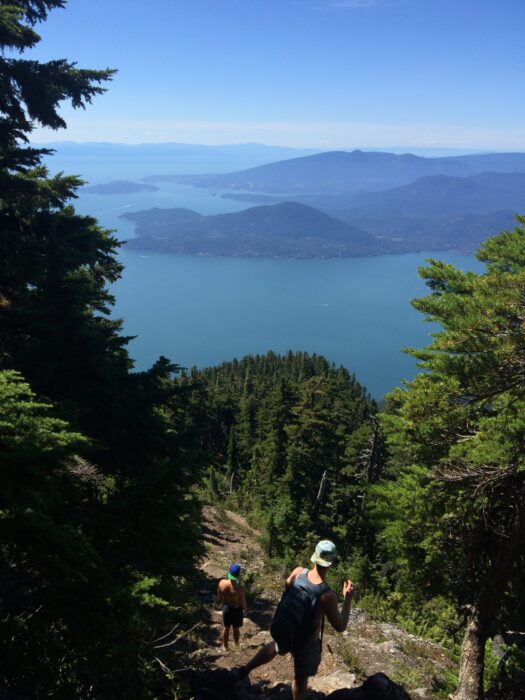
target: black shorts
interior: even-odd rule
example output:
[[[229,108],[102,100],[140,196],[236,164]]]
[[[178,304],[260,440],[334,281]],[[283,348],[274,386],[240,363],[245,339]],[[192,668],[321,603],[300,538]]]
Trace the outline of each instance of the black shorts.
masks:
[[[222,612],[223,618],[223,622],[224,626],[243,627],[243,607],[232,607],[227,604],[224,604]]]
[[[302,679],[316,675],[321,659],[321,643],[320,639],[314,639],[292,652],[294,663],[294,671],[296,679]]]

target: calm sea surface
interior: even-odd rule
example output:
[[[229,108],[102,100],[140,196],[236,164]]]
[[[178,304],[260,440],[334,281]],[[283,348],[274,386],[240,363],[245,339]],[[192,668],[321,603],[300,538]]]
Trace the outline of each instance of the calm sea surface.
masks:
[[[410,299],[425,294],[426,288],[417,275],[417,267],[424,262],[425,254],[414,254],[342,260],[287,260],[220,258],[122,252],[126,273],[114,287],[117,299],[116,314],[125,318],[125,332],[138,335],[129,348],[139,368],[146,368],[162,353],[183,366],[208,366],[249,353],[282,352],[292,349],[319,353],[351,370],[376,399],[415,373],[415,362],[400,351],[402,347],[426,345],[432,328],[409,304]],[[466,268],[474,268],[473,259],[441,253],[440,258]]]
[[[416,369],[414,360],[402,353],[402,347],[426,345],[429,340],[429,333],[436,329],[410,306],[410,299],[426,294],[426,288],[416,272],[429,255],[423,253],[366,258],[323,260],[294,260],[217,258],[128,251],[124,248],[120,254],[125,267],[123,278],[113,286],[116,299],[115,315],[124,318],[124,333],[138,336],[128,346],[138,369],[146,369],[162,354],[184,367],[213,365],[248,353],[285,352],[289,349],[319,353],[353,371],[374,397],[379,398],[402,381],[413,377]],[[125,195],[81,195],[75,204],[79,212],[96,216],[104,226],[115,228],[120,239],[133,237],[133,225],[119,218],[121,213],[156,207],[184,207],[208,214],[245,209],[249,205],[220,198],[220,193],[174,184],[162,184],[160,191]],[[91,183],[122,179],[135,179],[158,172],[151,163],[145,171],[136,165],[133,176],[112,166],[111,170],[89,162]],[[463,268],[483,269],[475,259],[444,252],[431,255]],[[81,162],[75,167],[65,167],[66,172],[85,172]]]

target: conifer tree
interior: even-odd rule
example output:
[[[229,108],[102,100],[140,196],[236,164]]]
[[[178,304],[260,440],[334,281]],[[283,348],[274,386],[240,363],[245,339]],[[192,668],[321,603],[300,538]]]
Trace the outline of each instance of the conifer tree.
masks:
[[[40,41],[35,27],[52,9],[65,7],[64,0],[12,0],[0,3],[0,323],[0,402],[0,457],[3,479],[0,513],[0,685],[27,697],[92,698],[158,696],[158,666],[146,641],[155,629],[171,628],[186,616],[185,589],[200,554],[199,509],[191,490],[202,463],[201,439],[191,395],[173,380],[180,368],[163,358],[145,372],[133,373],[120,321],[108,317],[114,300],[106,287],[120,276],[122,267],[116,256],[118,241],[91,217],[78,215],[70,203],[81,180],[60,174],[52,178],[40,162],[46,150],[30,147],[29,139],[35,124],[54,129],[65,126],[58,109],[64,100],[81,109],[100,93],[113,72],[80,69],[63,59],[43,63],[25,58],[23,52]]]
[[[58,111],[61,102],[68,99],[74,107],[82,108],[104,90],[101,86],[114,72],[79,69],[72,63],[62,59],[44,63],[24,58],[23,53],[41,40],[34,27],[35,23],[45,20],[49,11],[66,5],[62,0],[19,0],[1,3],[0,42],[3,52],[0,62],[0,184],[2,195],[0,211],[0,299],[0,367],[19,369],[38,393],[83,405],[84,425],[92,434],[110,424],[103,408],[114,405],[115,383],[127,373],[130,364],[124,349],[127,339],[119,335],[121,322],[107,318],[113,299],[105,286],[119,277],[122,267],[115,257],[118,244],[110,232],[100,228],[92,217],[80,216],[68,205],[81,181],[76,177],[61,175],[51,177],[41,164],[41,156],[49,150],[30,147],[28,141],[35,124],[54,129],[66,126]],[[98,404],[98,413],[90,410],[86,393]]]
[[[432,260],[421,272],[432,293],[414,302],[416,308],[441,326],[429,348],[411,351],[425,371],[404,389],[396,390],[391,397],[396,412],[386,418],[392,462],[390,467],[399,469],[399,479],[380,488],[374,508],[386,524],[382,537],[398,572],[399,588],[414,591],[424,599],[441,593],[450,597],[466,620],[456,700],[477,700],[483,697],[483,675],[485,643],[494,634],[514,624],[520,608],[519,594],[525,578],[525,450],[523,440],[525,425],[524,321],[525,315],[525,218],[519,216],[517,228],[485,241],[476,256],[487,265],[485,273],[464,272],[449,264]]]

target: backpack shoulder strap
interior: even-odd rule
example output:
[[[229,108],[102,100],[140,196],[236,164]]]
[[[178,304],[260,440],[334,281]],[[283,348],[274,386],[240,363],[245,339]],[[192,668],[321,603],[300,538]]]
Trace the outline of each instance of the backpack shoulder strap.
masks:
[[[322,594],[327,591],[330,590],[330,586],[325,582],[320,586],[320,590],[318,596],[318,600]],[[323,613],[321,624],[321,631],[320,636],[321,648],[322,650],[322,644],[324,631],[325,619],[325,614]]]

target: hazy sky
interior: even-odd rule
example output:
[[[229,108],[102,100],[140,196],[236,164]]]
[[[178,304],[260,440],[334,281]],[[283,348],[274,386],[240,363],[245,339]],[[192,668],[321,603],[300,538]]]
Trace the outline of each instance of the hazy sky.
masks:
[[[69,125],[67,132],[34,131],[34,141],[55,140],[141,142],[173,141],[211,144],[253,142],[322,148],[407,146],[507,150],[525,150],[525,41],[525,0],[140,0],[69,0],[65,10],[53,10],[48,21],[37,28],[43,40],[28,56],[44,60],[64,57],[78,62],[79,67],[99,68],[114,67],[119,71],[106,93],[84,112],[62,111]]]

